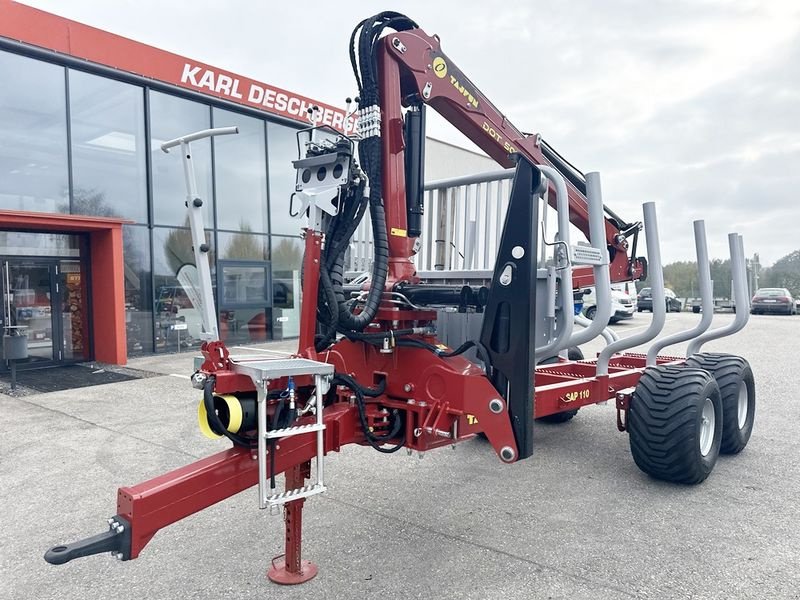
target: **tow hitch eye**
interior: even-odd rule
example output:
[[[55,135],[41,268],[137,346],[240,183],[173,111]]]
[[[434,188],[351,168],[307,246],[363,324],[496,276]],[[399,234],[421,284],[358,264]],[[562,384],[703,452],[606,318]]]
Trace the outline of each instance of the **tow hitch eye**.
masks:
[[[59,545],[50,549],[45,553],[44,558],[50,564],[64,564],[74,559],[101,553],[108,552],[120,560],[129,560],[131,547],[131,527],[127,520],[118,515],[108,519],[109,530],[99,534],[73,543]]]

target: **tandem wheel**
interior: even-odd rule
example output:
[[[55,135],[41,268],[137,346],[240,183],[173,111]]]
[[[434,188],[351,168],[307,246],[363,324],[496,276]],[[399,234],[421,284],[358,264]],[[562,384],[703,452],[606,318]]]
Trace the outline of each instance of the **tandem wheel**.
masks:
[[[720,451],[724,454],[736,454],[742,451],[747,444],[751,435],[754,423],[756,403],[755,385],[752,370],[747,360],[738,356],[719,353],[701,353],[691,356],[686,362],[686,366],[704,369],[714,377],[720,389],[723,412],[722,438]]]
[[[696,484],[705,480],[713,469],[719,456],[723,429],[723,406],[719,387],[713,376],[707,371],[697,368],[663,365],[646,368],[635,389],[628,412],[627,425],[631,452],[637,467],[654,478],[677,483]]]

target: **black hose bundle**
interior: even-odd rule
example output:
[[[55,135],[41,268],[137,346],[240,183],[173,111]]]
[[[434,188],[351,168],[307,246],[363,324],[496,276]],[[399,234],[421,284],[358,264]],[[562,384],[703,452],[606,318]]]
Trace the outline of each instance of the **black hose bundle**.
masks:
[[[342,385],[350,389],[355,395],[361,428],[369,445],[379,452],[388,454],[396,452],[404,446],[403,438],[395,445],[387,448],[382,445],[400,434],[403,423],[402,416],[397,409],[392,409],[392,425],[390,430],[383,434],[377,434],[371,429],[367,420],[365,397],[377,397],[385,391],[385,380],[375,389],[366,388],[357,383],[353,378],[345,374],[337,373],[332,380],[333,385]]]
[[[340,322],[341,307],[345,300],[343,290],[343,274],[344,254],[350,239],[361,220],[368,204],[364,196],[365,183],[357,186],[342,199],[339,214],[330,221],[326,234],[326,241],[320,266],[320,285],[317,306],[317,317],[322,326],[323,334],[317,337],[315,344],[317,351],[323,350],[335,339],[337,331],[344,326]]]
[[[414,21],[397,12],[386,11],[363,21],[356,26],[350,38],[350,57],[359,92],[359,129],[362,137],[358,145],[359,163],[369,181],[354,188],[344,199],[338,215],[332,219],[327,232],[320,277],[320,290],[317,315],[324,329],[315,344],[318,351],[325,349],[335,339],[337,331],[361,331],[374,319],[380,304],[388,272],[388,240],[382,194],[382,165],[380,127],[380,101],[376,55],[378,44],[385,29],[390,28],[400,31],[418,27]],[[367,209],[369,207],[374,243],[374,257],[368,294],[360,313],[353,314],[353,303],[344,295],[344,254],[350,239]]]
[[[352,32],[350,40],[350,58],[360,95],[360,106],[364,107],[379,103],[377,75],[376,46],[385,28],[391,28],[397,31],[403,31],[420,27],[417,23],[401,13],[390,11],[385,11],[361,21]],[[359,36],[357,50],[356,47],[356,36]]]

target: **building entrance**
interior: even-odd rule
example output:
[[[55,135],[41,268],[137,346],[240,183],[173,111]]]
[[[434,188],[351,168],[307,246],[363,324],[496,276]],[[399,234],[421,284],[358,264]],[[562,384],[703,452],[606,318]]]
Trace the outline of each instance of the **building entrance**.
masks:
[[[1,317],[3,329],[13,327],[26,336],[29,358],[18,363],[19,368],[43,366],[86,360],[91,357],[89,344],[88,293],[86,277],[79,255],[79,243],[74,243],[75,257],[13,256],[0,256],[0,283],[3,303]],[[24,237],[42,235],[52,239],[52,235],[25,233]],[[0,369],[7,370],[10,365],[3,359]],[[15,249],[24,250],[26,245],[19,245]],[[61,238],[74,236],[57,236]]]

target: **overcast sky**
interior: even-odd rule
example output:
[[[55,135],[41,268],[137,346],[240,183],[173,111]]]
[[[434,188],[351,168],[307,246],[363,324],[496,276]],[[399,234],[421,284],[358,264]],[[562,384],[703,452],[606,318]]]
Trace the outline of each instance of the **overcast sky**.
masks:
[[[757,251],[766,266],[800,246],[800,2],[793,0],[628,0],[606,1],[576,0],[492,3],[477,0],[444,2],[399,0],[387,6],[374,3],[216,1],[200,0],[25,0],[28,4],[338,106],[355,91],[346,48],[351,30],[358,21],[385,8],[404,12],[430,34],[440,34],[443,50],[522,131],[538,132],[581,170],[602,172],[605,202],[628,220],[640,219],[642,201],[658,201],[664,261],[693,260],[692,219],[706,218],[712,256],[727,258],[727,232],[742,232],[748,256]],[[463,136],[443,122],[432,122],[428,134],[466,146]]]

